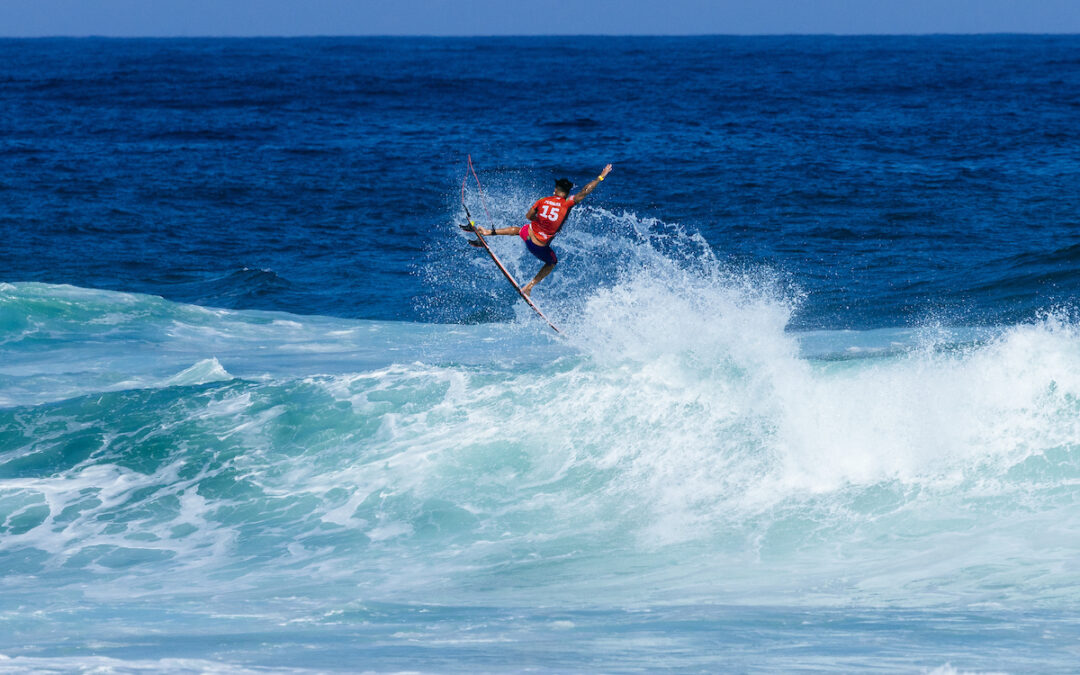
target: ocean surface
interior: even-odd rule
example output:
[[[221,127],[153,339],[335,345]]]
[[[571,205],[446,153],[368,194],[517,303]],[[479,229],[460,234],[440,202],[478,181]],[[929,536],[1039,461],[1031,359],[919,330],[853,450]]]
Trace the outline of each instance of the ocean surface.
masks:
[[[784,672],[1071,673],[1080,656],[1080,36],[0,40],[0,672]],[[521,225],[527,208],[565,174],[581,186],[610,161],[615,170],[570,217],[555,244],[561,263],[532,296],[562,332],[551,332],[457,228],[468,154],[484,188],[468,182],[463,197],[481,224]],[[540,268],[515,237],[498,237],[493,247],[520,279]]]

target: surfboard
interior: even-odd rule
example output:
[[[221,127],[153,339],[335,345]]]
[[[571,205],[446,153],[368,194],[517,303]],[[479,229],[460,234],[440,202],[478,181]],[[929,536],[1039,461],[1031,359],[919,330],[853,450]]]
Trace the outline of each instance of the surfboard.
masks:
[[[544,314],[531,298],[525,294],[522,288],[488,244],[485,238],[479,232],[474,230],[473,233],[477,238],[482,247],[488,254],[501,272],[514,288],[520,296],[536,314],[546,322],[556,333],[561,333],[558,329]]]

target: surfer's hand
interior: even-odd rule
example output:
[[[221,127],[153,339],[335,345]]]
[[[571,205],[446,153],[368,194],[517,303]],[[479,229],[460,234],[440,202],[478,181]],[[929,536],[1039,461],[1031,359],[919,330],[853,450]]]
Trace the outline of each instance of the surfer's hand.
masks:
[[[612,169],[612,165],[610,163],[605,166],[600,175],[602,179],[603,178],[605,177],[610,173]]]

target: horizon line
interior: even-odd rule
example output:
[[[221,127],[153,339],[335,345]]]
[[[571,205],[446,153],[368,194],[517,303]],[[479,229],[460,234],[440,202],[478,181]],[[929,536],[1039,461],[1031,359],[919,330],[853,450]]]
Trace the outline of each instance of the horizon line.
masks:
[[[0,39],[186,39],[310,39],[333,38],[422,38],[445,39],[508,38],[689,38],[712,37],[748,38],[763,37],[959,37],[1002,36],[1060,37],[1080,36],[1080,32],[1056,32],[996,31],[992,32],[915,32],[897,33],[879,32],[857,33],[828,32],[806,33],[596,33],[561,34],[497,33],[479,34],[393,33],[352,34],[183,34],[155,35],[63,34],[21,35],[0,34]]]

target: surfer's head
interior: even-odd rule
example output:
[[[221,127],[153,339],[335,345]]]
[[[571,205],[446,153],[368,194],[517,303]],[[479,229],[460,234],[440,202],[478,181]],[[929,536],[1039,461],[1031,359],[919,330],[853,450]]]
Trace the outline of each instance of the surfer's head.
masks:
[[[555,181],[555,193],[563,197],[567,197],[572,189],[574,184],[567,178],[561,178]]]

